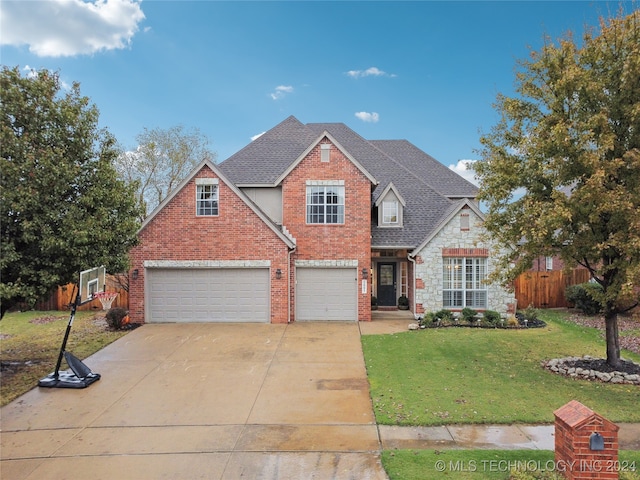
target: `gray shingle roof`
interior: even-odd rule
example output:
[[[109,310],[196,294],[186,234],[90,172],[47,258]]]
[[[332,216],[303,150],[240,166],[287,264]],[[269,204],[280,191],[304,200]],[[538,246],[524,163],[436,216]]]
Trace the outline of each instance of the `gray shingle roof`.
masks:
[[[405,248],[418,246],[452,210],[458,203],[446,198],[475,197],[477,188],[406,140],[389,140],[367,141],[343,123],[313,123],[304,125],[292,115],[222,163],[220,167],[229,179],[237,185],[273,185],[277,178],[325,131],[331,134],[347,152],[380,182],[373,192],[373,202],[391,181],[406,201],[402,228],[380,228],[374,223],[372,227],[372,246]]]
[[[230,180],[237,185],[272,185],[275,181],[304,151],[316,138],[317,136],[294,117],[290,116],[220,164],[219,166]]]

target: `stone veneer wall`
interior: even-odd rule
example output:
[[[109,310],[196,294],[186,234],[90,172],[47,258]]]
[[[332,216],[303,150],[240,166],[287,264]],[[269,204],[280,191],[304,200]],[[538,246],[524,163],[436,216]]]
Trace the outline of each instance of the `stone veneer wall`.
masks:
[[[473,210],[467,208],[455,215],[419,253],[416,257],[416,301],[418,314],[439,310],[443,308],[442,288],[443,274],[443,249],[459,248],[464,249],[490,249],[488,244],[480,241],[480,236],[483,231],[483,223],[481,218],[477,216]],[[507,304],[515,302],[515,294],[507,291],[499,285],[491,284],[488,288],[487,308],[505,314],[507,309]],[[461,228],[460,214],[469,215],[469,229]],[[491,257],[487,262],[487,268],[490,273],[492,266]]]

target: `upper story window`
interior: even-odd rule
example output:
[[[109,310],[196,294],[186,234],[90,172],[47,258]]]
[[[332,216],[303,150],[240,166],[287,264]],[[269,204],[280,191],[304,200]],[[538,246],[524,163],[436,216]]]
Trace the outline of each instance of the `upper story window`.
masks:
[[[546,270],[553,270],[553,257],[547,256],[545,259],[545,264]]]
[[[384,224],[398,224],[399,219],[398,218],[398,201],[382,201],[382,216]]]
[[[218,179],[212,178],[201,178],[196,180],[196,214],[199,216],[217,216],[219,212],[219,200]]]
[[[330,144],[321,144],[321,162],[329,162],[330,160],[331,146]]]
[[[374,204],[377,208],[378,226],[381,227],[403,227],[403,207],[407,205],[404,200],[392,182],[384,189]]]
[[[307,224],[344,224],[345,190],[344,181],[308,181],[306,188],[306,218]]]

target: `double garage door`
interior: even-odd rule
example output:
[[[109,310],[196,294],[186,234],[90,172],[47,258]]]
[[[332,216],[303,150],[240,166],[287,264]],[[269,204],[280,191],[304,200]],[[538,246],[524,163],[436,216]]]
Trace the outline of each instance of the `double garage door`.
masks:
[[[296,267],[296,320],[301,321],[353,321],[357,320],[358,281],[356,268],[336,268]]]
[[[147,268],[146,273],[146,318],[149,323],[197,322],[270,322],[270,277],[268,268]],[[296,321],[357,321],[358,280],[356,268],[337,268],[297,267],[296,272]]]
[[[270,293],[268,268],[150,268],[146,270],[147,307],[146,320],[151,323],[176,322],[270,322]]]

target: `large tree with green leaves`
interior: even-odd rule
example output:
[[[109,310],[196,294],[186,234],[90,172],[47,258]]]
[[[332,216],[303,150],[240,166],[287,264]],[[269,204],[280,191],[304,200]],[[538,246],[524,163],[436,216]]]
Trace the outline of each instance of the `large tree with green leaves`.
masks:
[[[167,129],[158,128],[146,129],[136,137],[138,145],[134,151],[123,151],[116,161],[116,166],[122,177],[128,182],[137,184],[137,197],[142,209],[141,220],[154,209],[174,190],[193,168],[206,159],[215,161],[216,154],[208,149],[209,140],[196,127],[186,131],[183,126],[175,126]]]
[[[640,11],[626,15],[622,12],[615,18],[601,19],[599,28],[589,28],[578,43],[569,33],[557,42],[547,41],[540,51],[533,51],[530,58],[518,63],[515,86],[517,94],[511,97],[499,94],[495,108],[502,117],[489,133],[481,137],[481,159],[474,167],[481,183],[480,200],[487,204],[486,228],[502,250],[494,277],[508,283],[528,268],[537,256],[560,256],[568,267],[580,265],[588,269],[594,279],[602,288],[594,293],[603,310],[607,345],[607,363],[614,367],[620,363],[617,316],[622,309],[637,303],[640,274]]]
[[[58,74],[43,70],[22,76],[18,68],[3,67],[0,77],[0,160],[1,180],[0,191],[1,211],[0,290],[2,315],[10,308],[22,303],[29,305],[58,285],[76,280],[79,270],[105,264],[109,272],[122,272],[128,267],[128,250],[136,243],[139,213],[134,193],[136,185],[129,185],[119,178],[113,164],[118,154],[114,138],[106,131],[98,128],[98,110],[81,92],[77,82],[67,91],[63,91]]]

